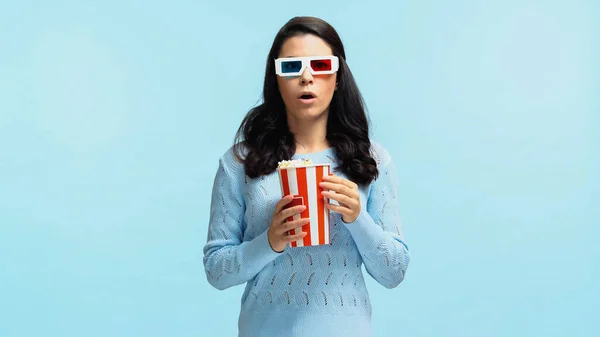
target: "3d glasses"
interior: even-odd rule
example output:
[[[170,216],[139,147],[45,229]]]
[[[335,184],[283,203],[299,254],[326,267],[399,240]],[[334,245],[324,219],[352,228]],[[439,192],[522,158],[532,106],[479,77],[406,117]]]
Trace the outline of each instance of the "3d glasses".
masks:
[[[281,58],[275,59],[275,71],[277,75],[284,77],[300,76],[306,67],[313,75],[332,74],[336,72],[339,68],[339,61],[337,56],[309,56],[307,57],[297,57]]]

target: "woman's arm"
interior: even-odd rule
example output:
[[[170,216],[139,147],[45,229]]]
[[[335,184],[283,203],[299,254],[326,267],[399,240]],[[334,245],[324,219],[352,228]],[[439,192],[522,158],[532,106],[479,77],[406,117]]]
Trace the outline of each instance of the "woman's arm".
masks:
[[[247,282],[255,276],[261,269],[281,254],[273,251],[269,243],[266,231],[250,241],[243,242],[245,204],[242,193],[243,189],[244,175],[243,166],[235,160],[233,155],[230,151],[219,160],[219,166],[214,181],[211,201],[209,226],[206,244],[204,248],[204,266],[208,281],[214,287],[221,290]]]
[[[398,184],[394,165],[387,151],[378,145],[375,149],[379,163],[379,175],[372,185],[366,205],[366,209],[362,209],[357,219],[351,223],[345,223],[346,227],[350,232],[360,252],[367,271],[376,281],[388,288],[394,288],[403,281],[410,259],[409,251],[404,239],[402,230],[397,189]]]

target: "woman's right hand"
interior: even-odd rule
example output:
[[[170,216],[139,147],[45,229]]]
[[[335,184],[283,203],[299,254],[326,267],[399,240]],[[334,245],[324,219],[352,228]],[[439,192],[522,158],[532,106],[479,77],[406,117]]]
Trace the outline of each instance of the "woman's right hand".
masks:
[[[308,233],[301,231],[301,227],[309,222],[308,218],[291,221],[287,219],[301,213],[307,208],[303,205],[286,208],[284,207],[293,200],[293,195],[286,195],[276,205],[270,226],[267,233],[270,246],[275,252],[280,253],[284,250],[288,243],[304,238]],[[297,229],[294,235],[288,235],[288,232],[293,229]]]

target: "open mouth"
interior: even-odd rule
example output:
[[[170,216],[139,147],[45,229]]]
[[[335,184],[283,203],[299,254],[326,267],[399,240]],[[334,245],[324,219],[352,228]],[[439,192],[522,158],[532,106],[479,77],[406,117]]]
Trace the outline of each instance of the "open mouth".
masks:
[[[305,91],[304,93],[303,91],[299,97],[299,99],[300,101],[305,104],[309,104],[314,102],[316,98],[316,95],[313,93],[309,91]]]

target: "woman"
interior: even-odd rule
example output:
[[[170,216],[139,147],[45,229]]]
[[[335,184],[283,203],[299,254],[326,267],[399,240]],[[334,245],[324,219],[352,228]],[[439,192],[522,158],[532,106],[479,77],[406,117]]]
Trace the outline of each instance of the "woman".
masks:
[[[368,273],[386,288],[394,288],[403,280],[410,258],[401,231],[394,167],[388,152],[379,144],[370,141],[368,123],[360,93],[345,60],[344,47],[336,31],[326,21],[311,17],[295,17],[285,24],[276,36],[268,57],[263,92],[264,102],[250,111],[239,128],[234,145],[220,158],[213,189],[208,237],[204,252],[204,264],[209,283],[220,290],[246,283],[238,324],[239,336],[329,336],[371,336],[371,306],[361,268],[363,262]],[[323,195],[331,201],[327,206],[331,212],[330,245],[291,248],[289,243],[305,236],[301,229],[308,219],[289,221],[285,220],[303,211],[305,206],[285,207],[293,196],[282,196],[276,169],[279,162],[291,159],[309,159],[314,163],[330,163],[335,173],[325,178]],[[292,235],[287,234],[292,229],[299,229]]]

